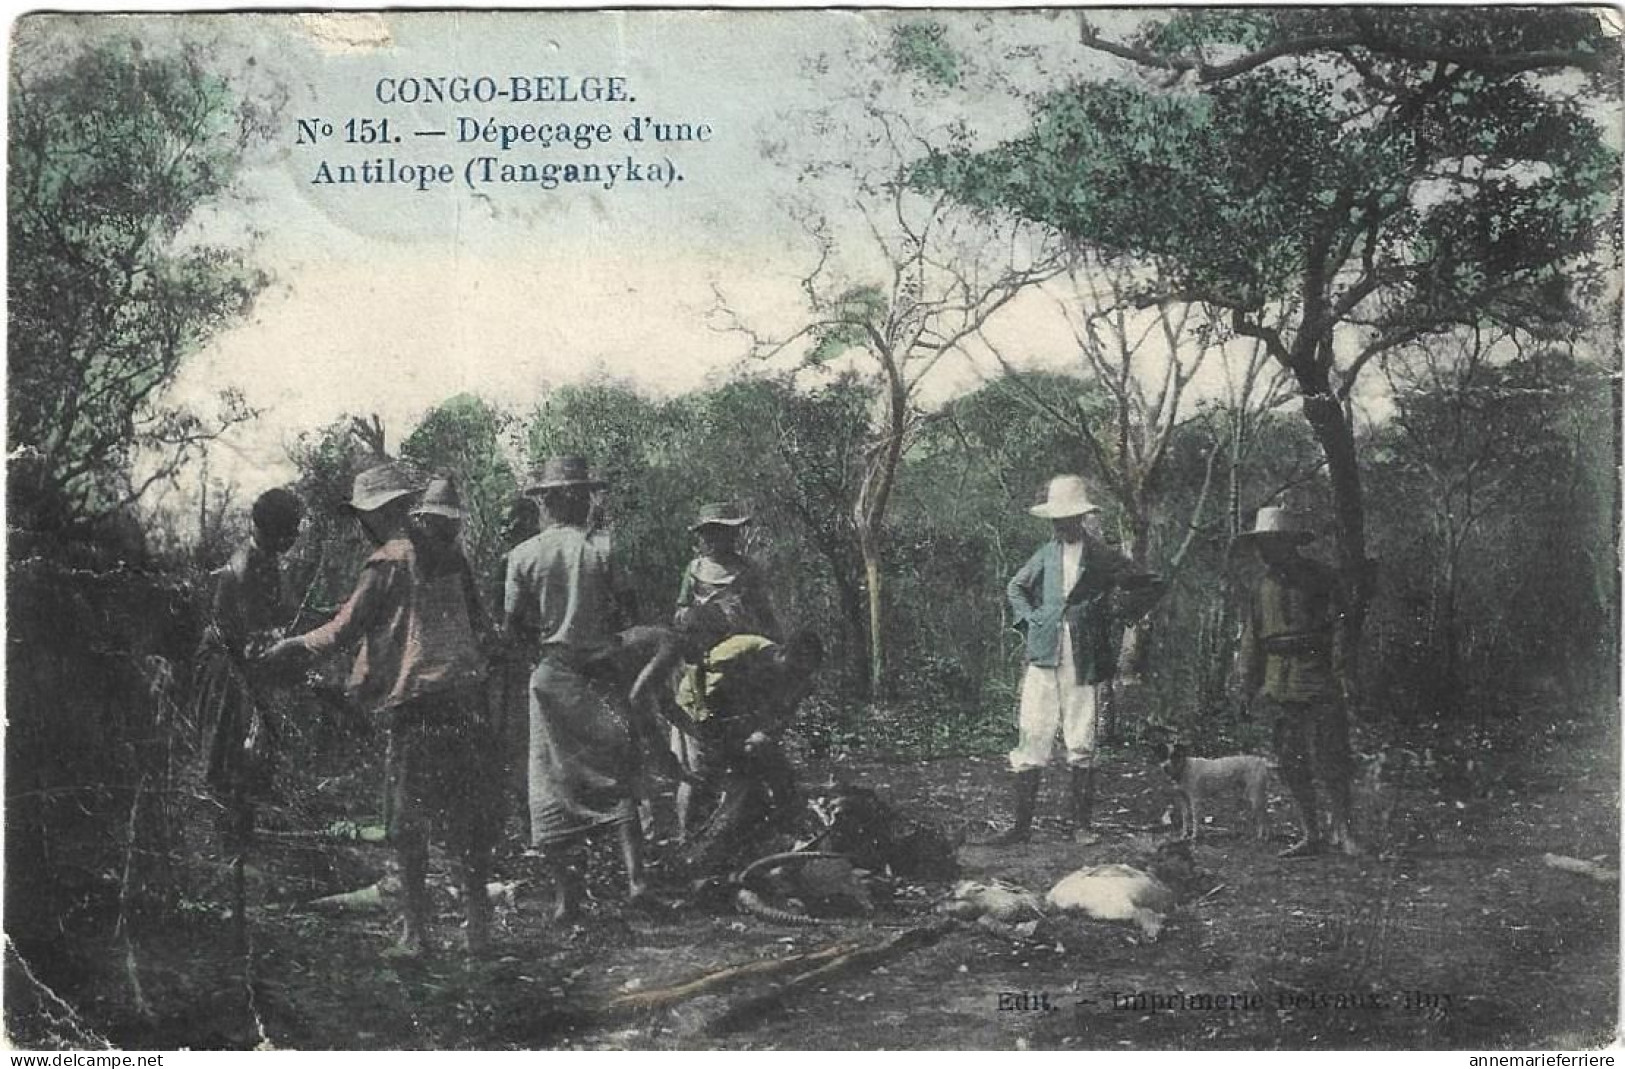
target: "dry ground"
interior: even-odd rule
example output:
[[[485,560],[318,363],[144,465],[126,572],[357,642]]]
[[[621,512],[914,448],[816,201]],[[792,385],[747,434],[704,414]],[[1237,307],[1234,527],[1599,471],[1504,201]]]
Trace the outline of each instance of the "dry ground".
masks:
[[[728,913],[633,916],[619,909],[611,859],[598,857],[597,896],[585,925],[563,932],[544,923],[547,894],[522,857],[510,857],[505,875],[522,881],[514,906],[500,909],[496,954],[471,965],[449,949],[421,962],[387,962],[383,918],[316,916],[270,901],[253,910],[254,984],[245,988],[224,921],[208,915],[129,937],[84,937],[71,945],[71,960],[33,961],[31,979],[13,947],[7,961],[6,1009],[13,1040],[23,1046],[109,1042],[120,1047],[435,1048],[912,1048],[1577,1048],[1606,1044],[1618,1031],[1619,889],[1546,867],[1541,855],[1603,856],[1617,868],[1619,821],[1617,743],[1609,739],[1550,736],[1515,782],[1481,784],[1455,798],[1426,783],[1404,790],[1390,826],[1367,831],[1392,843],[1395,857],[1288,861],[1225,828],[1240,815],[1222,808],[1196,855],[1212,893],[1185,906],[1154,944],[1121,927],[1076,922],[1041,944],[1019,944],[968,926],[874,969],[846,974],[731,1022],[721,1014],[754,992],[740,984],[658,1011],[618,1017],[594,1013],[615,995],[661,986],[729,965],[930,922],[945,887],[907,888],[874,922],[816,929],[778,928]],[[966,875],[1000,875],[1040,891],[1079,865],[1141,858],[1158,842],[1169,795],[1160,774],[1131,754],[1117,754],[1105,770],[1102,843],[1080,848],[1045,825],[1025,848],[963,847]],[[897,805],[978,836],[1005,814],[1005,774],[998,758],[963,758],[922,763],[842,762],[840,777],[875,788]],[[1134,994],[1223,996],[1231,1007],[1136,1005]],[[358,844],[337,873],[380,872],[383,850]],[[1271,805],[1278,838],[1289,832],[1280,798]],[[1040,805],[1059,808],[1059,783],[1049,781]],[[455,904],[445,899],[444,933],[454,933]],[[268,876],[262,897],[276,898],[276,881]]]

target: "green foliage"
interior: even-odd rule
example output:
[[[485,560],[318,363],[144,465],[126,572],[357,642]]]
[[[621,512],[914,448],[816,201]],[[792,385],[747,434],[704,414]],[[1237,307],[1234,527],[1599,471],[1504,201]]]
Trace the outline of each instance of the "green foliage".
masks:
[[[851,377],[839,377],[815,390],[798,389],[791,381],[771,378],[739,379],[707,391],[660,404],[620,385],[604,382],[554,391],[532,417],[526,433],[533,462],[553,452],[585,452],[609,486],[601,498],[601,517],[610,529],[625,585],[635,593],[636,615],[644,621],[661,621],[671,613],[681,572],[696,548],[686,527],[702,502],[728,500],[743,502],[755,516],[746,547],[772,574],[778,613],[786,627],[812,627],[824,636],[838,679],[861,679],[864,643],[861,570],[852,515],[862,471],[861,444],[870,429],[873,390]]]
[[[239,248],[209,244],[186,231],[200,210],[229,193],[246,143],[263,135],[265,117],[251,106],[234,101],[228,85],[191,52],[165,57],[145,56],[128,44],[83,49],[50,70],[12,73],[9,178],[9,438],[24,460],[13,466],[14,488],[25,508],[24,522],[47,526],[99,515],[139,496],[150,483],[173,474],[192,447],[250,415],[237,394],[227,394],[215,419],[164,403],[161,397],[187,357],[241,319],[266,281]],[[158,450],[164,458],[153,478],[131,485],[131,458],[141,449]]]
[[[1307,278],[1313,298],[1329,304],[1313,327],[1324,329],[1357,307],[1372,332],[1431,331],[1486,319],[1544,329],[1563,324],[1573,309],[1566,286],[1601,284],[1576,268],[1614,227],[1617,157],[1582,101],[1522,74],[1453,67],[1372,52],[1349,59],[1356,69],[1300,59],[1258,66],[1192,93],[1163,93],[1129,83],[1083,84],[1058,91],[1038,102],[1031,131],[991,151],[940,153],[916,169],[916,183],[947,190],[971,204],[1047,223],[1104,251],[1152,257],[1169,270],[1173,289],[1246,311],[1299,290]],[[1558,20],[1561,30],[1542,26],[1548,13],[1509,9],[1485,20],[1476,12],[1396,12],[1375,19],[1373,32],[1417,48],[1474,45],[1502,57],[1564,34],[1569,43],[1592,16]],[[1189,12],[1152,27],[1142,39],[1149,56],[1228,45],[1263,47],[1289,38],[1302,12]],[[1347,23],[1349,12],[1306,16]]]
[[[703,474],[684,465],[676,445],[684,421],[679,407],[650,400],[626,385],[604,381],[560,388],[549,394],[529,420],[526,439],[532,466],[554,454],[586,455],[592,470],[609,485],[597,498],[596,520],[611,532],[629,622],[663,622],[670,614],[687,551],[686,522],[678,522],[693,511],[703,493]]]
[[[696,443],[696,459],[705,458],[723,496],[752,503],[757,517],[755,549],[777,578],[780,615],[788,626],[811,626],[824,635],[836,676],[844,685],[862,687],[868,665],[861,565],[854,514],[863,475],[862,443],[871,435],[873,387],[854,377],[842,376],[814,390],[802,390],[789,380],[758,378],[733,382],[696,399],[695,425],[704,431]]]
[[[912,21],[892,29],[889,57],[894,68],[898,72],[915,74],[931,84],[953,88],[959,81],[959,57],[946,42],[946,26],[935,21]]]
[[[836,298],[828,321],[815,331],[813,346],[805,358],[808,365],[822,365],[851,349],[867,347],[887,314],[887,298],[876,285],[864,285],[852,288]]]
[[[1533,683],[1556,679],[1560,693],[1581,693],[1612,676],[1617,571],[1610,546],[1617,507],[1613,391],[1605,376],[1558,351],[1540,351],[1508,360],[1479,359],[1469,352],[1439,351],[1395,371],[1397,416],[1377,433],[1368,450],[1373,470],[1371,507],[1387,597],[1378,605],[1378,643],[1391,652],[1374,684],[1391,716],[1418,724],[1469,717],[1478,728],[1523,711]]]
[[[401,456],[428,472],[452,476],[459,488],[466,517],[463,538],[472,561],[496,561],[510,547],[503,544],[508,513],[518,494],[518,478],[504,452],[504,442],[512,419],[484,399],[463,393],[444,402],[431,411],[400,446]]]
[[[1093,479],[1100,478],[1076,425],[1093,425],[1109,418],[1110,399],[1097,383],[1072,376],[1033,372],[1003,376],[953,401],[931,420],[923,443],[926,453],[957,454],[955,463],[980,472],[1010,508],[1026,508],[1042,493],[1050,474],[1069,470]],[[955,507],[952,500],[940,503],[950,514]],[[1059,415],[1075,423],[1061,423]]]
[[[1508,7],[1471,11],[1436,7],[1366,7],[1275,9],[1186,9],[1142,27],[1133,43],[1152,56],[1195,60],[1217,69],[1270,61],[1285,64],[1311,57],[1327,64],[1338,64],[1366,76],[1384,76],[1387,63],[1422,64],[1442,61],[1495,73],[1574,70],[1587,72],[1596,91],[1609,91],[1617,81],[1619,48],[1595,8],[1520,9]]]
[[[350,417],[342,417],[326,427],[300,435],[289,452],[300,475],[293,488],[306,506],[306,530],[288,557],[288,572],[304,595],[307,608],[318,614],[334,611],[353,588],[361,562],[370,551],[353,522],[348,506],[355,476],[375,459],[354,437]],[[316,619],[306,619],[301,626],[313,626]]]

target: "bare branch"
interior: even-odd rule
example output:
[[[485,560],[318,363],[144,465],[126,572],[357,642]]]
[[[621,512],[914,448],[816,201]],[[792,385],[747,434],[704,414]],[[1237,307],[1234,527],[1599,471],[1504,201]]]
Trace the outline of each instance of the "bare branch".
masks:
[[[1322,32],[1285,38],[1221,64],[1211,64],[1196,58],[1168,56],[1101,38],[1080,12],[1080,41],[1087,47],[1131,61],[1143,67],[1170,72],[1170,85],[1192,74],[1198,84],[1209,84],[1235,77],[1281,59],[1325,52],[1345,56],[1355,47],[1388,58],[1420,63],[1435,62],[1488,73],[1509,74],[1570,68],[1596,73],[1606,73],[1612,60],[1605,51],[1541,50],[1495,54],[1474,50],[1414,45],[1377,36],[1364,29]]]

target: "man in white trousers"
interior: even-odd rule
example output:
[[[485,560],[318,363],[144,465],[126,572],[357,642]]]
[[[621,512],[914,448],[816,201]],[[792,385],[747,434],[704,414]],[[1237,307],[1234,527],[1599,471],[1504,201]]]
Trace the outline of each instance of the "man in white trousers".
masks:
[[[1016,626],[1025,636],[1027,666],[1020,697],[1018,746],[1009,755],[1014,777],[1015,823],[991,842],[1000,846],[1028,841],[1042,772],[1051,761],[1057,734],[1062,737],[1069,771],[1068,792],[1072,839],[1080,844],[1098,841],[1090,828],[1095,783],[1094,768],[1097,698],[1101,684],[1112,678],[1121,623],[1141,617],[1163,590],[1155,576],[1134,573],[1131,561],[1101,541],[1090,520],[1100,509],[1089,499],[1083,478],[1075,475],[1058,475],[1049,482],[1045,500],[1028,511],[1052,521],[1054,534],[1008,582],[1007,596]]]

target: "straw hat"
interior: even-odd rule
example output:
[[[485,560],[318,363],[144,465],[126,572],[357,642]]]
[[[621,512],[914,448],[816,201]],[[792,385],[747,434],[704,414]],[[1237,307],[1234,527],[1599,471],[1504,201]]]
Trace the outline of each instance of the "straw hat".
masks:
[[[1238,534],[1235,541],[1240,543],[1262,539],[1285,539],[1300,544],[1312,541],[1315,535],[1304,527],[1301,517],[1282,506],[1268,506],[1258,509],[1252,530]]]
[[[436,478],[429,482],[420,501],[412,510],[413,515],[433,514],[459,520],[466,517],[461,505],[460,496],[455,485],[450,479]]]
[[[1090,500],[1084,481],[1081,477],[1074,475],[1058,475],[1051,479],[1048,485],[1045,500],[1029,509],[1031,515],[1051,519],[1073,517],[1099,511],[1099,507]]]
[[[749,512],[741,505],[731,502],[705,504],[700,507],[697,518],[689,530],[694,531],[707,526],[718,526],[737,527],[749,523],[751,519]]]
[[[526,495],[556,489],[578,487],[590,489],[602,488],[606,485],[603,481],[591,477],[586,459],[580,456],[565,455],[548,458],[540,468],[531,473],[523,490]]]
[[[370,512],[404,496],[417,493],[422,487],[422,481],[416,472],[400,462],[387,461],[362,471],[355,477],[349,506],[357,511]]]

